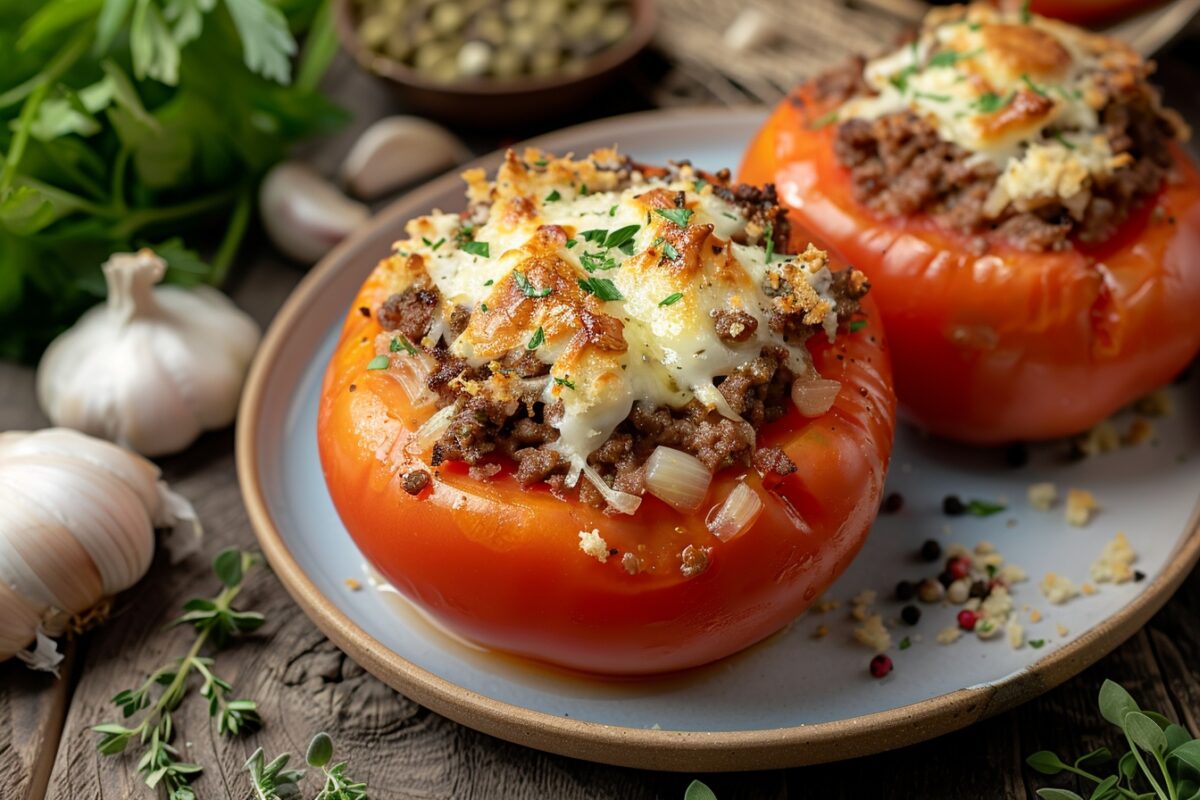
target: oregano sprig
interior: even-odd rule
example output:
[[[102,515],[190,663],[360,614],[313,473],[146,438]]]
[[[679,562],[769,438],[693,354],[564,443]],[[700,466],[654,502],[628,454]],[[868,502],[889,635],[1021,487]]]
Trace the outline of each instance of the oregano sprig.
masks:
[[[1026,758],[1030,767],[1045,775],[1071,774],[1095,784],[1088,800],[1200,800],[1200,739],[1194,738],[1188,730],[1156,712],[1141,709],[1125,689],[1111,680],[1105,680],[1099,695],[1098,704],[1102,717],[1122,730],[1129,749],[1117,760],[1117,773],[1103,777],[1093,772],[1096,766],[1113,760],[1113,754],[1107,747],[1093,751],[1068,764],[1052,751],[1039,751]],[[1049,787],[1037,790],[1037,795],[1045,800],[1084,800],[1081,795],[1069,789]]]
[[[334,744],[328,734],[322,732],[315,735],[308,746],[305,759],[309,766],[320,770],[325,782],[313,800],[367,800],[367,784],[346,777],[347,762],[339,762],[331,765]],[[287,800],[301,796],[300,784],[306,774],[304,770],[286,769],[291,757],[290,753],[284,753],[270,762],[266,762],[263,749],[259,747],[245,764],[251,778],[255,800]]]
[[[141,745],[142,754],[137,767],[149,788],[161,787],[169,800],[195,800],[196,795],[190,784],[203,767],[180,760],[180,753],[171,744],[174,733],[173,714],[192,688],[194,675],[200,678],[198,692],[207,702],[210,716],[215,718],[218,734],[233,735],[258,728],[261,724],[255,701],[231,698],[232,685],[214,672],[214,659],[202,655],[206,646],[219,650],[234,636],[257,630],[265,622],[261,613],[237,610],[232,604],[243,588],[246,573],[262,561],[259,555],[232,548],[221,551],[214,560],[213,569],[223,588],[213,598],[193,598],[183,605],[184,613],[172,622],[170,626],[191,626],[197,635],[186,653],[156,669],[137,687],[119,692],[111,699],[125,720],[140,714],[137,724],[106,723],[92,727],[100,736],[96,747],[103,756],[123,753],[131,744]]]

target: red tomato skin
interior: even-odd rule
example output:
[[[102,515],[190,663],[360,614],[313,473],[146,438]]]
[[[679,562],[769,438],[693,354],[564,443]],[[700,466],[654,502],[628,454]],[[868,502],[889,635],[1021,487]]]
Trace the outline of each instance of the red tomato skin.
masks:
[[[702,511],[684,517],[647,494],[635,516],[611,515],[554,497],[542,487],[522,490],[507,468],[489,482],[472,480],[458,464],[432,469],[403,455],[402,446],[429,411],[413,412],[398,384],[384,373],[365,370],[379,325],[354,311],[348,315],[341,340],[326,373],[318,422],[319,447],[327,485],[344,524],[367,559],[405,596],[447,629],[488,648],[591,674],[640,675],[675,671],[714,661],[762,640],[790,622],[827,588],[856,555],[878,510],[893,435],[895,402],[879,316],[869,298],[864,304],[867,328],[830,342],[815,336],[809,346],[821,374],[844,382],[834,407],[822,417],[807,420],[795,412],[760,432],[760,442],[782,446],[799,467],[795,474],[763,480],[753,470],[745,480],[763,496],[765,509],[749,530],[725,543],[714,538],[703,525],[707,508],[733,488],[737,470],[719,472]],[[689,579],[680,574],[679,554],[688,545],[711,548],[709,569]],[[602,563],[580,551],[578,532],[596,530],[618,553]],[[439,473],[429,488],[414,498],[399,486],[405,472],[422,468]],[[389,292],[373,277],[351,307],[376,307]],[[633,576],[622,567],[622,555],[635,552],[646,568]],[[391,452],[399,459],[392,462],[378,456]]]
[[[1162,4],[1157,2],[1147,2],[1143,0],[1031,0],[1030,9],[1035,14],[1059,19],[1076,24],[1084,25],[1104,21],[1110,21],[1129,15],[1143,8]]]
[[[1057,438],[1086,430],[1133,400],[1172,380],[1199,352],[1200,348],[1200,176],[1182,149],[1175,147],[1175,177],[1104,245],[1050,253],[1031,253],[996,246],[984,257],[973,256],[964,237],[940,229],[924,218],[890,220],[875,216],[853,199],[849,175],[833,155],[834,126],[810,127],[826,110],[802,87],[778,107],[747,151],[739,178],[745,182],[774,182],[795,226],[868,275],[888,333],[902,414],[934,434],[970,443],[988,444]]]

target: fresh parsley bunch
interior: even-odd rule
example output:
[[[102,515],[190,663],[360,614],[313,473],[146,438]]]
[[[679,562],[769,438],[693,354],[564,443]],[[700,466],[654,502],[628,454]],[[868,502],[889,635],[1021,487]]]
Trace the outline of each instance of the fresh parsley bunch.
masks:
[[[327,0],[9,0],[0,0],[0,357],[33,359],[49,340],[104,294],[100,265],[111,252],[152,245],[169,263],[168,281],[221,283],[247,228],[259,179],[298,140],[334,127],[343,115],[317,91],[317,84],[335,52]],[[307,33],[304,50],[292,70],[300,33]],[[214,253],[211,262],[200,260],[191,247]]]
[[[1104,777],[1096,767],[1114,759],[1108,747],[1093,751],[1070,763],[1063,762],[1056,754],[1045,750],[1035,753],[1026,760],[1032,768],[1046,775],[1072,774],[1091,783],[1090,800],[1200,800],[1200,740],[1193,738],[1189,731],[1156,712],[1142,709],[1125,689],[1111,680],[1105,680],[1099,695],[1099,707],[1102,717],[1122,730],[1128,749],[1117,761],[1117,773]],[[1063,788],[1041,788],[1036,793],[1045,800],[1084,800],[1080,794]]]

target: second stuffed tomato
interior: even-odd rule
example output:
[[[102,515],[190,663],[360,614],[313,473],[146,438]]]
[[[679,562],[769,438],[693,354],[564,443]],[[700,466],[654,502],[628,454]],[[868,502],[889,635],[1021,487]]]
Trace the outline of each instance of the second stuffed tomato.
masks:
[[[435,214],[410,222],[407,236],[374,271],[351,308],[324,383],[317,433],[324,471],[336,508],[363,553],[403,594],[452,631],[491,648],[592,673],[643,674],[683,669],[727,656],[779,630],[817,598],[857,555],[878,508],[894,429],[894,400],[880,323],[862,273],[834,269],[822,250],[789,248],[788,226],[770,191],[730,186],[723,177],[641,167],[606,150],[575,162],[532,151],[509,156],[493,183],[480,172],[468,173],[470,207],[462,214]]]
[[[868,274],[888,331],[901,406],[918,424],[937,434],[979,444],[1051,438],[1081,432],[1179,373],[1200,350],[1200,178],[1179,144],[1187,132],[1147,80],[1152,68],[1124,44],[1056,21],[979,5],[934,10],[913,42],[873,62],[858,60],[800,86],[775,112],[747,152],[740,177],[748,182],[773,182],[796,224]]]

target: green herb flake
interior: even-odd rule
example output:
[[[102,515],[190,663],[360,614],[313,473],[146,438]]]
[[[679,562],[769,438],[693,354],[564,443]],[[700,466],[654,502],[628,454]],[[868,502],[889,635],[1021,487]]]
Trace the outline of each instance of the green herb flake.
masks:
[[[608,234],[608,231],[604,229],[591,229],[580,233],[580,235],[585,241],[597,243],[602,246]]]
[[[819,129],[838,121],[839,117],[838,110],[834,110],[822,115],[813,120],[810,125],[810,129]]]
[[[625,245],[631,243],[633,238],[642,226],[634,224],[617,229],[608,234],[604,240],[603,246],[607,248],[611,248],[615,247],[620,248]]]
[[[489,279],[483,283],[484,286],[491,286],[495,283],[493,279]]]
[[[866,319],[857,319],[850,321],[848,328],[851,333],[857,333],[867,327],[868,323]]]
[[[655,213],[680,227],[687,227],[694,213],[692,210],[685,208],[671,208],[667,209],[655,209]]]
[[[576,239],[573,238],[566,241],[565,245],[567,249],[571,249],[575,247],[578,243]]]
[[[585,183],[580,185],[579,192],[580,196],[586,196],[589,194],[589,190],[587,184]]]
[[[468,241],[463,244],[461,249],[469,254],[486,258],[490,256],[490,250],[489,243],[480,241]]]
[[[1046,90],[1042,87],[1038,85],[1026,74],[1022,74],[1021,79],[1029,89],[1038,95],[1044,97],[1048,97]]]
[[[561,193],[556,189],[550,192],[544,199],[544,202],[555,202],[561,200]]]
[[[545,167],[549,163],[547,159],[542,158],[537,160],[533,162],[535,166],[540,167]]]
[[[1053,135],[1056,140],[1068,150],[1075,150],[1077,146],[1066,139],[1062,131],[1055,131]]]
[[[575,383],[568,378],[558,377],[554,377],[554,381],[556,385],[562,386],[572,390],[576,389]]]
[[[486,302],[482,302],[481,301],[480,308],[482,312],[486,312],[489,310]]]
[[[983,113],[993,113],[1009,105],[1015,97],[1015,93],[1011,93],[1006,97],[997,94],[989,91],[979,96],[971,105],[972,108]]]
[[[765,263],[770,264],[775,254],[775,247],[773,223],[769,223],[766,227],[764,235],[766,241],[765,258]]]
[[[592,277],[585,279],[579,279],[578,283],[581,289],[586,293],[595,295],[602,300],[607,301],[616,301],[623,300],[624,296],[615,285],[612,280],[605,278]]]
[[[707,181],[701,179],[697,179],[693,181],[693,190],[697,193],[702,192],[704,188],[708,185]]]
[[[679,292],[674,292],[659,301],[658,306],[669,306],[676,303],[684,297],[683,293]]]
[[[1032,639],[1028,641],[1028,643],[1032,649],[1041,649],[1045,644],[1045,639]]]
[[[679,254],[677,250],[670,241],[662,240],[662,251],[664,256],[668,259],[673,261],[679,258]]]
[[[445,238],[439,238],[436,242],[432,242],[426,237],[422,237],[422,242],[433,251],[435,251],[445,242]]]
[[[388,368],[390,361],[387,355],[377,355],[367,364],[367,370],[372,371],[382,370]]]
[[[537,288],[533,286],[524,273],[520,270],[513,270],[512,274],[514,281],[526,297],[533,298],[539,298],[549,296],[553,291],[552,287],[547,287]]]
[[[614,205],[609,208],[608,215],[610,217],[615,217],[618,207],[617,205]]]
[[[616,261],[602,253],[596,253],[584,252],[580,254],[580,264],[589,272],[606,271],[619,267]]]
[[[392,338],[389,344],[389,351],[395,353],[404,350],[407,354],[412,355],[417,354],[418,350],[407,338],[401,335]]]
[[[942,50],[930,57],[927,67],[952,67],[960,61],[970,59],[978,56],[983,52],[981,48],[967,52],[959,52],[951,50]]]
[[[1024,0],[1021,5],[1019,13],[1019,17],[1022,24],[1029,25],[1032,21],[1031,4],[1031,0]]]
[[[531,351],[535,350],[545,342],[545,336],[543,328],[540,325],[535,331],[527,345],[527,349]]]
[[[976,499],[971,499],[967,505],[967,513],[973,516],[982,517],[988,517],[1002,512],[1006,510],[1006,505],[988,501]]]
[[[899,649],[902,651],[906,650],[910,648],[912,644],[910,638],[906,636],[901,641],[899,644]]]
[[[934,93],[919,91],[915,91],[912,95],[916,98],[930,101],[943,103],[948,102],[952,99],[950,95]]]

